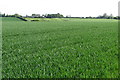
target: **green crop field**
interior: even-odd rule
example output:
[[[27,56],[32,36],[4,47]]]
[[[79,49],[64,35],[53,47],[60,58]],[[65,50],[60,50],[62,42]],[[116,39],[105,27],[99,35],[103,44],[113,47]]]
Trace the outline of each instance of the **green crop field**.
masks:
[[[118,26],[118,22],[117,20],[109,19],[72,19],[69,18],[65,19],[64,18],[60,19],[50,19],[46,19],[38,21],[23,21],[16,18],[11,18],[7,17],[9,18],[1,18],[3,19],[2,28],[2,49],[3,47],[2,56],[3,60],[2,61],[3,65],[2,70],[2,77],[5,78],[117,78],[118,76]],[[27,19],[30,20],[32,19]]]

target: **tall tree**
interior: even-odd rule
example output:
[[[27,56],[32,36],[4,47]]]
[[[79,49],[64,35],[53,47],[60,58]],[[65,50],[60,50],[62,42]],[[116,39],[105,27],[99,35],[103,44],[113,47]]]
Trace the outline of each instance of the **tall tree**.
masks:
[[[104,13],[103,16],[103,18],[108,18],[108,17],[107,13]]]
[[[110,15],[110,19],[113,19],[113,15],[111,13]]]

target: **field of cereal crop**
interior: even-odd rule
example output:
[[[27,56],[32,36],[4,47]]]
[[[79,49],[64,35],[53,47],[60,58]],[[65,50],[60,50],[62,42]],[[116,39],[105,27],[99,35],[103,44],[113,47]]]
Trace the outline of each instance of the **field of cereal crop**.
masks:
[[[67,21],[63,19],[55,20],[43,21],[45,20],[32,22],[30,21],[22,21],[16,18],[12,18],[8,17],[9,18],[3,18],[3,24],[2,22],[3,27],[2,31],[3,45],[2,61],[3,65],[2,74],[3,78],[35,78],[117,78],[118,76],[118,25],[117,20],[107,19],[67,19]]]

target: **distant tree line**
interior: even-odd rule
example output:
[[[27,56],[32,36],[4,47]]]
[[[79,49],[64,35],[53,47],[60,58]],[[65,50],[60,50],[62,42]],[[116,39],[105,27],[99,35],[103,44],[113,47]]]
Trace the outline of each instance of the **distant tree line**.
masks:
[[[107,15],[107,13],[102,14],[104,15],[100,15],[97,17],[90,17],[92,16],[86,17],[71,17],[70,15],[65,17],[61,14],[60,13],[54,14],[42,14],[44,15],[36,14],[32,14],[31,16],[25,15],[27,16],[22,16],[18,14],[9,15],[4,13],[5,14],[0,14],[0,17],[16,17],[22,19],[23,19],[23,17],[36,18],[81,18],[85,19],[83,18],[88,19],[120,19],[120,16],[113,17],[115,16],[111,15],[113,14]]]
[[[5,14],[0,14],[0,17],[23,17],[21,15],[17,14],[10,15],[3,13]]]
[[[56,14],[42,14],[44,15],[37,14],[33,14],[30,16],[27,15],[23,17],[37,18],[64,18],[64,16],[62,14],[58,13]]]
[[[62,14],[58,13],[56,14],[48,14],[42,15],[42,17],[49,18],[63,18],[64,16]]]
[[[102,19],[100,18],[107,19],[120,19],[120,17],[119,16],[115,17],[111,14],[109,15],[106,14],[108,13],[104,13],[102,16],[100,15],[97,17],[95,18],[99,18]]]

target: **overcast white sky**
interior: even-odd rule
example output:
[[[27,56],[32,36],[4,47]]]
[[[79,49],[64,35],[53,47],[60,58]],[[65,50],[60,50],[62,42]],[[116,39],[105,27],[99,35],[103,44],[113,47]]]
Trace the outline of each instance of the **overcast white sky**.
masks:
[[[102,15],[103,13],[112,14],[115,16],[119,15],[118,14],[118,3],[120,0],[4,0],[0,1],[0,12],[3,13],[9,14],[13,14],[17,13],[23,15],[31,15],[33,13],[39,14],[43,15],[41,14],[52,13],[60,13],[64,15],[64,16],[68,15],[81,17],[94,16]]]

